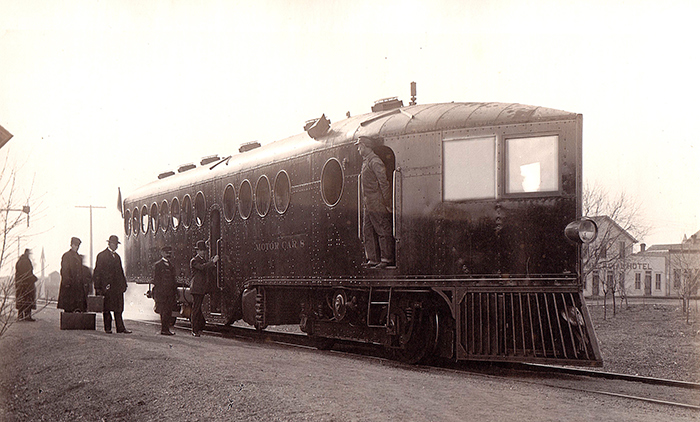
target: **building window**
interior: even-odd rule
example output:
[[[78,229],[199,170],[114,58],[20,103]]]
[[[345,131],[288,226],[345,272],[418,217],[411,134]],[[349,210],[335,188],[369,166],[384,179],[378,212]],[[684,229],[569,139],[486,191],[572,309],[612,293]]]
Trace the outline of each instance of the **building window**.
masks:
[[[619,242],[619,255],[620,259],[625,259],[626,255],[626,246],[625,242]]]
[[[641,288],[641,273],[635,273],[635,288],[636,290],[640,290]]]
[[[681,285],[681,271],[678,269],[674,269],[674,288],[676,289],[680,289]]]
[[[655,286],[656,290],[661,290],[661,274],[657,273],[656,275],[655,273]]]
[[[474,199],[491,199],[496,197],[496,141],[494,137],[486,138],[458,139],[445,140],[443,144],[443,201],[456,201]]]
[[[645,272],[645,290],[646,292],[650,292],[651,290],[652,274],[650,271],[646,271],[648,272]]]

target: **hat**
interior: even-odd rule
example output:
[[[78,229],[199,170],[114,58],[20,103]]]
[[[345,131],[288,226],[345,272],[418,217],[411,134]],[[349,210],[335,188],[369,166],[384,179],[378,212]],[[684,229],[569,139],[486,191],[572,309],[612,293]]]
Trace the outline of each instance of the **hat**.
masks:
[[[82,243],[80,239],[76,237],[72,237],[71,240],[71,245],[80,245]]]
[[[207,249],[205,241],[201,240],[199,241],[197,241],[195,249],[198,250],[204,250],[206,251]]]
[[[170,246],[163,246],[162,248],[161,246],[161,251],[165,252],[169,252],[172,251],[172,247]]]
[[[367,136],[359,136],[357,140],[354,144],[355,145],[363,144],[366,146],[371,146],[374,142],[375,141],[371,138]]]
[[[119,240],[118,236],[114,235],[111,235],[108,240],[109,243],[114,242],[118,244],[122,243]]]

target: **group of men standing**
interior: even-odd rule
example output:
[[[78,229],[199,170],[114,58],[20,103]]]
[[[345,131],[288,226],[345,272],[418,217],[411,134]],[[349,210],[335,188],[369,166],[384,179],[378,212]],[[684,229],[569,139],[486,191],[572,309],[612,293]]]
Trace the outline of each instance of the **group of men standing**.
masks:
[[[108,245],[106,249],[100,252],[97,256],[94,270],[91,275],[89,268],[83,265],[83,256],[77,253],[82,241],[76,237],[71,238],[70,249],[62,255],[61,266],[61,280],[57,307],[67,312],[85,312],[87,308],[87,298],[94,284],[95,294],[103,297],[103,315],[104,329],[106,333],[112,333],[112,314],[114,314],[115,328],[117,333],[132,333],[125,327],[122,315],[124,308],[124,293],[127,289],[127,285],[120,256],[116,252],[120,242],[117,235],[111,235],[107,241]]]
[[[154,266],[154,271],[152,295],[156,304],[156,312],[161,315],[161,335],[175,335],[170,329],[173,324],[172,312],[177,308],[177,290],[176,271],[172,261],[172,248],[164,245],[161,249],[161,259]],[[209,271],[215,266],[219,259],[218,254],[211,259],[206,259],[205,255],[207,250],[205,241],[198,241],[196,245],[196,256],[191,259],[190,266],[192,276],[191,280],[190,291],[193,297],[191,320],[192,335],[199,338],[206,322],[202,312],[202,304],[205,296],[211,289],[209,281]]]
[[[132,332],[125,327],[122,315],[124,308],[124,294],[127,289],[127,284],[120,256],[116,251],[120,242],[117,235],[111,235],[108,240],[108,247],[97,255],[94,271],[91,275],[89,268],[83,265],[83,255],[77,254],[82,241],[76,237],[71,238],[70,248],[61,258],[61,279],[57,307],[65,312],[87,312],[87,298],[93,287],[96,295],[103,297],[103,313],[104,329],[106,333],[112,333],[112,320],[114,319],[116,332],[128,334]],[[172,261],[172,247],[164,245],[161,249],[161,259],[155,263],[152,294],[156,304],[155,311],[160,314],[162,335],[175,335],[170,329],[174,323],[173,312],[177,306],[177,290],[176,269]],[[202,305],[205,294],[210,293],[209,273],[219,260],[218,254],[211,259],[205,257],[207,248],[205,241],[198,241],[196,245],[196,255],[189,261],[192,275],[190,290],[193,297],[192,319],[192,336],[199,337],[206,324],[202,311]],[[15,278],[16,292],[16,307],[18,311],[18,321],[36,321],[30,314],[36,303],[35,281],[37,281],[30,258],[30,250],[26,249],[17,262]]]

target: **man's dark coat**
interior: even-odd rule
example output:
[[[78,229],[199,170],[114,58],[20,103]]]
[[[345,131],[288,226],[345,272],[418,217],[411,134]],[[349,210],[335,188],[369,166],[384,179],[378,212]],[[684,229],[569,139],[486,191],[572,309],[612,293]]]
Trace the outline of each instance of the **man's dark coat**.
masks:
[[[108,247],[97,255],[93,277],[95,291],[99,294],[104,295],[104,311],[122,311],[123,303],[123,293],[127,290],[127,285],[120,257],[116,252],[112,252]]]

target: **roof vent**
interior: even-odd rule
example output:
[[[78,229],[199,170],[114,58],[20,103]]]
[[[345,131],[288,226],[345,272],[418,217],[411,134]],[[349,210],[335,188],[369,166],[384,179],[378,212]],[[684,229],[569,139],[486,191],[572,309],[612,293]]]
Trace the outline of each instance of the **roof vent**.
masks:
[[[202,166],[209,164],[218,160],[220,160],[220,157],[217,155],[210,155],[212,156],[203,157],[200,163]]]
[[[316,139],[326,134],[330,127],[330,120],[323,114],[320,118],[314,119],[309,120],[305,122],[304,129],[312,138]]]
[[[173,171],[169,171],[161,173],[158,175],[158,179],[163,179],[167,177],[169,177],[175,174],[175,172]]]
[[[386,98],[375,101],[375,105],[371,108],[372,112],[377,112],[391,110],[403,107],[403,102],[395,97],[389,97],[391,98]]]
[[[243,153],[260,147],[262,145],[257,141],[253,141],[251,142],[245,143],[240,145],[239,149],[239,153]]]
[[[178,169],[179,174],[180,173],[196,168],[197,167],[193,164],[191,163],[180,166]]]

